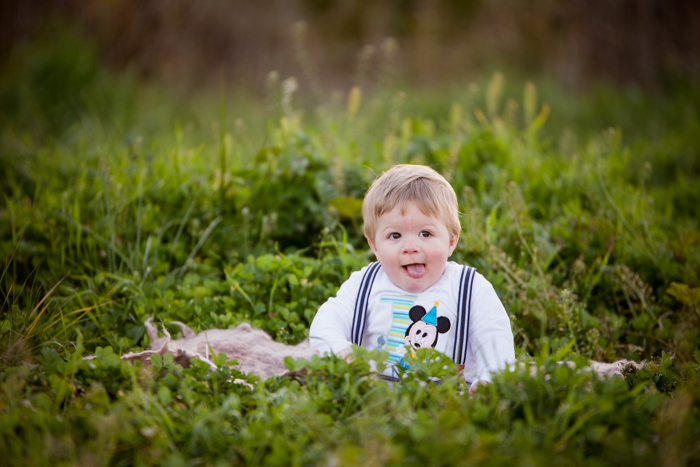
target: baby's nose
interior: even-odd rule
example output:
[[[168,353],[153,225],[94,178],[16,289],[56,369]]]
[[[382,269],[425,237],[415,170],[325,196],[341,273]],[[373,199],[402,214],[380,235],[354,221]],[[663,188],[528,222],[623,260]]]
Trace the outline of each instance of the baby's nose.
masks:
[[[418,251],[418,245],[416,241],[411,239],[407,239],[404,243],[403,248],[403,252],[406,253],[413,253]]]

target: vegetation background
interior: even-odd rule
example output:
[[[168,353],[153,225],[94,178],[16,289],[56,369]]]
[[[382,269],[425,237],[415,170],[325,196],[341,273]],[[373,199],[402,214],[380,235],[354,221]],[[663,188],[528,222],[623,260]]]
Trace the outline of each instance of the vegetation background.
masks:
[[[9,464],[152,464],[409,465],[574,463],[583,464],[700,465],[700,107],[700,7],[691,1],[363,1],[107,1],[91,2],[34,0],[0,2],[0,254],[4,260],[0,281],[0,453]],[[369,361],[382,362],[385,356],[358,350],[352,364],[332,357],[287,362],[298,376],[262,381],[238,371],[218,355],[216,372],[199,363],[183,369],[168,358],[154,358],[150,367],[121,361],[118,355],[150,346],[143,324],[151,315],[175,334],[175,319],[197,330],[232,327],[247,321],[285,344],[303,341],[315,312],[351,272],[372,260],[361,233],[360,201],[374,175],[399,162],[430,164],[448,178],[458,194],[464,229],[454,259],[477,267],[494,285],[511,317],[520,367],[507,372],[469,399],[451,365],[425,365],[394,387],[372,378]],[[644,362],[643,370],[625,369],[625,378],[600,379],[587,370],[589,359],[612,361],[623,358]]]

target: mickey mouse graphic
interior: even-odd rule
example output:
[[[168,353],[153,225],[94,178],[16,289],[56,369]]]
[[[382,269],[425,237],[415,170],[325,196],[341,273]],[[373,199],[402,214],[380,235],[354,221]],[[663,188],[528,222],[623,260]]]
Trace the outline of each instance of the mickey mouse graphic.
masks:
[[[433,347],[437,344],[438,335],[448,332],[451,326],[449,319],[445,317],[437,317],[437,307],[440,303],[436,301],[434,306],[428,314],[423,306],[417,305],[412,307],[409,312],[409,317],[413,323],[406,330],[404,341],[406,346],[407,345],[415,358],[415,350],[422,348]],[[406,353],[406,347],[401,347],[397,350],[403,358]],[[398,363],[405,368],[409,368],[402,357]]]

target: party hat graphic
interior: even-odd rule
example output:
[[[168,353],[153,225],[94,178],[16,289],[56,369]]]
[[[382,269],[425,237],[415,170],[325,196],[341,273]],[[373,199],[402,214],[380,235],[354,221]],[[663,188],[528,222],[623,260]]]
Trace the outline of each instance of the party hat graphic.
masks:
[[[437,310],[436,308],[439,304],[439,302],[435,302],[435,304],[428,314],[425,315],[422,319],[424,322],[433,326],[437,326]]]

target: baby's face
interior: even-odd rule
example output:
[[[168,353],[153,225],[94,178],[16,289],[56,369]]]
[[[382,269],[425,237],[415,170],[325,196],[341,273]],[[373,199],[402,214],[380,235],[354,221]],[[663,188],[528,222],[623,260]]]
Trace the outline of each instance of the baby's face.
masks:
[[[444,270],[448,258],[452,253],[457,243],[458,236],[451,236],[444,222],[434,217],[425,215],[413,202],[405,204],[403,215],[398,206],[379,217],[374,241],[369,241],[370,246],[388,277],[397,286],[408,293],[421,293],[437,282]]]

